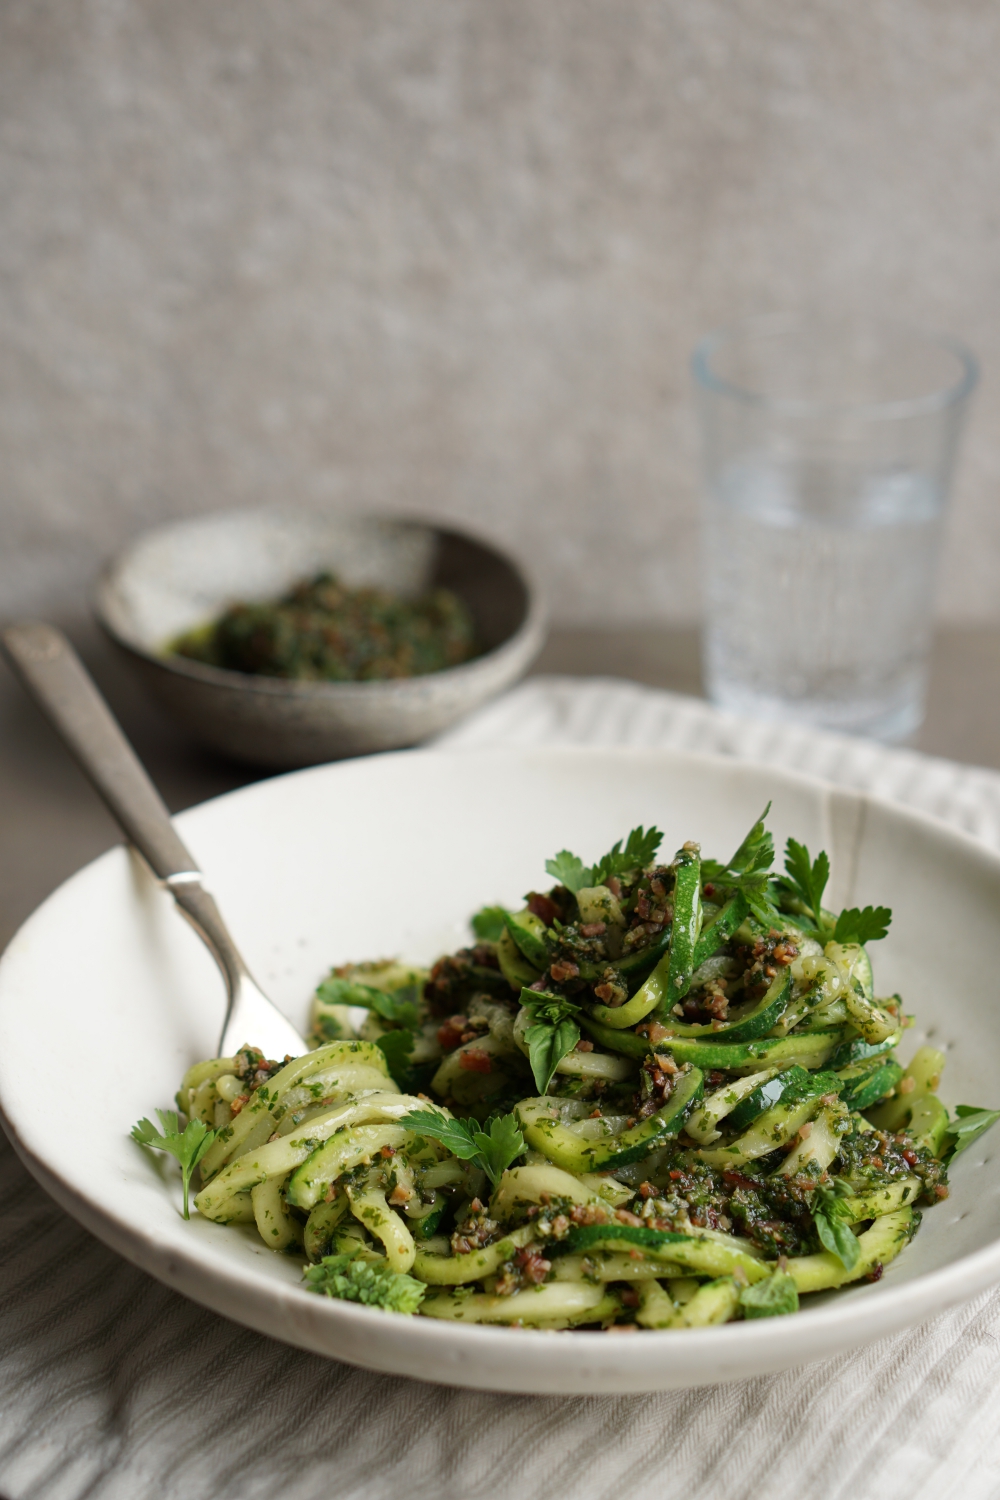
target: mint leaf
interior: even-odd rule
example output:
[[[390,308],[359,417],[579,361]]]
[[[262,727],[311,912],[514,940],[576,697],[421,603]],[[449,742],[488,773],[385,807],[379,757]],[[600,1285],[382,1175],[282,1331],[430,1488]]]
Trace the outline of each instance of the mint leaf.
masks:
[[[200,1119],[189,1120],[182,1132],[177,1112],[156,1110],[162,1129],[162,1135],[148,1118],[143,1118],[132,1129],[131,1136],[136,1142],[150,1149],[161,1150],[175,1157],[181,1167],[183,1191],[183,1217],[189,1220],[189,1185],[194,1170],[214,1142],[217,1132],[208,1128]]]
[[[891,909],[879,906],[874,908],[869,906],[861,910],[857,908],[844,909],[837,919],[833,937],[839,943],[854,943],[865,944],[885,937],[892,918]]]
[[[945,1138],[947,1145],[942,1159],[948,1164],[959,1154],[966,1149],[987,1130],[1000,1119],[1000,1112],[966,1105],[958,1105],[955,1112],[957,1118],[949,1123]]]
[[[819,1240],[826,1250],[838,1257],[847,1270],[852,1270],[860,1257],[859,1241],[849,1226],[850,1212],[842,1200],[853,1195],[850,1185],[836,1178],[829,1186],[819,1185],[814,1191],[811,1211]]]
[[[785,1315],[797,1312],[799,1308],[799,1298],[794,1278],[786,1272],[776,1271],[769,1277],[743,1289],[740,1294],[740,1304],[746,1319]]]
[[[352,1301],[394,1312],[412,1314],[416,1312],[427,1290],[425,1284],[406,1274],[392,1271],[389,1266],[358,1258],[360,1252],[326,1256],[316,1264],[305,1268],[303,1276],[309,1290],[341,1300]]]
[[[482,907],[471,919],[471,925],[474,935],[479,941],[488,942],[498,942],[504,930],[505,924],[506,909],[499,905]]]
[[[552,859],[546,860],[545,869],[558,883],[575,892],[592,884],[592,871],[590,867],[585,867],[579,857],[567,850],[562,850]]]
[[[524,1153],[525,1146],[516,1115],[490,1115],[481,1128],[475,1120],[459,1121],[428,1110],[415,1110],[402,1117],[399,1123],[419,1134],[440,1141],[452,1155],[470,1162],[484,1171],[494,1185],[513,1160]]]

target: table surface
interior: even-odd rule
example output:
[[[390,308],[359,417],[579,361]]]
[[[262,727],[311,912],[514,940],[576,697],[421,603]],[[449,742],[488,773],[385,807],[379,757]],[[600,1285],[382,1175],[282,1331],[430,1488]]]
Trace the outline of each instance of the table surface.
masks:
[[[0,948],[44,897],[74,871],[119,840],[115,826],[45,721],[3,667],[0,675]],[[170,807],[175,812],[255,780],[264,774],[211,755],[189,740],[134,683],[128,667],[92,626],[66,626]],[[928,717],[914,744],[924,751],[968,763],[1000,768],[1000,629],[953,629],[940,630],[934,645]],[[661,628],[554,631],[533,672],[615,676],[696,696],[701,693],[697,631]]]

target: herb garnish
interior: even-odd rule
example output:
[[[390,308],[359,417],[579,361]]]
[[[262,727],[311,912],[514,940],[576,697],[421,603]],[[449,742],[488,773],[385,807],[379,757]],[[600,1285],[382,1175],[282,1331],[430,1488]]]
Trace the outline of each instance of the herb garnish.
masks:
[[[303,1274],[309,1290],[338,1299],[356,1302],[394,1312],[412,1314],[416,1312],[427,1290],[426,1285],[407,1274],[393,1271],[387,1264],[374,1263],[370,1258],[358,1258],[364,1254],[360,1249],[351,1253],[326,1256],[316,1264],[306,1267]]]
[[[785,1315],[797,1312],[799,1308],[798,1292],[794,1278],[786,1272],[776,1270],[766,1278],[742,1289],[740,1293],[740,1303],[745,1319]]]
[[[843,1178],[834,1178],[829,1185],[819,1184],[814,1191],[811,1209],[818,1237],[824,1248],[837,1257],[848,1271],[854,1268],[860,1256],[859,1242],[849,1226],[851,1213],[843,1200],[853,1197],[853,1189]]]
[[[811,863],[808,848],[790,837],[786,843],[785,876],[775,881],[778,888],[802,908],[809,922],[798,924],[824,944],[832,940],[842,943],[865,943],[883,938],[886,934],[892,917],[891,909],[885,907],[845,908],[834,921],[822,908],[822,899],[830,874],[829,858],[823,850]]]
[[[560,1061],[574,1049],[581,1036],[580,1029],[575,1017],[579,1014],[581,1007],[564,996],[522,988],[521,1003],[528,1012],[531,1023],[523,1033],[529,1049],[529,1059],[539,1095],[545,1093]]]
[[[420,1017],[417,988],[413,985],[407,985],[389,993],[354,980],[332,977],[325,980],[317,987],[316,995],[324,1004],[350,1006],[373,1010],[384,1019],[401,1026],[414,1027],[418,1024]]]
[[[189,1220],[189,1186],[193,1171],[215,1141],[217,1132],[209,1128],[199,1119],[190,1119],[182,1131],[177,1112],[157,1110],[163,1134],[159,1132],[148,1118],[143,1118],[132,1128],[131,1137],[138,1143],[151,1149],[164,1151],[175,1157],[181,1166],[183,1190],[183,1218]]]
[[[652,862],[663,838],[663,833],[653,826],[646,830],[641,825],[630,831],[623,850],[621,839],[593,866],[585,866],[579,857],[567,850],[562,850],[545,864],[546,872],[574,893],[582,889],[604,884],[612,876],[622,876],[643,868]]]
[[[475,937],[481,942],[498,942],[504,931],[507,912],[503,906],[485,906],[472,916],[470,923]]]
[[[764,827],[771,805],[770,801],[727,865],[713,860],[702,860],[701,879],[743,895],[752,914],[767,929],[781,920],[770,895],[770,873],[774,860],[774,848],[772,834]]]
[[[438,1140],[455,1156],[483,1170],[494,1186],[502,1174],[526,1149],[517,1118],[514,1114],[490,1115],[481,1127],[477,1121],[450,1119],[441,1114],[427,1110],[415,1110],[402,1117],[398,1123],[419,1134]]]
[[[957,1105],[955,1111],[956,1119],[949,1122],[945,1137],[946,1142],[950,1142],[941,1158],[947,1165],[961,1152],[965,1150],[1000,1118],[1000,1112],[966,1105]]]

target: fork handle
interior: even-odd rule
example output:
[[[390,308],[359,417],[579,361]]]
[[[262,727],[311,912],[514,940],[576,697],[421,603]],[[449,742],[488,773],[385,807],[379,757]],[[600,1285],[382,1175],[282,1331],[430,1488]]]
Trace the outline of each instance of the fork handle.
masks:
[[[200,879],[198,867],[174,828],[167,807],[67,638],[56,628],[40,621],[9,625],[1,635],[6,656],[27,689],[58,732],[132,844],[138,849],[158,878],[171,883],[186,872]]]
[[[203,888],[201,871],[174,828],[166,806],[113,715],[67,638],[56,628],[42,621],[10,624],[1,634],[6,655],[19,678],[63,739],[127,837],[172,894],[178,906],[206,942],[221,969],[231,1001],[241,976],[248,973],[211,895]]]

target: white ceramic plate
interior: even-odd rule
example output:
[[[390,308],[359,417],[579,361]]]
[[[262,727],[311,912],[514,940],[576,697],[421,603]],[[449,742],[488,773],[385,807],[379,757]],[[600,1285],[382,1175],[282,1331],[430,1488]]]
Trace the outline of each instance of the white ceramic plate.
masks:
[[[713,856],[730,854],[769,798],[778,847],[789,833],[830,851],[835,866],[830,904],[884,902],[895,908],[891,934],[874,952],[878,990],[899,991],[919,1019],[901,1049],[906,1057],[926,1037],[949,1053],[942,1093],[947,1103],[1000,1104],[1000,1012],[996,961],[1000,860],[972,841],[912,813],[772,770],[671,752],[555,750],[493,753],[410,752],[319,768],[250,787],[182,815],[178,827],[205,870],[253,970],[292,1019],[304,1027],[311,988],[331,963],[396,953],[424,961],[467,940],[466,916],[486,902],[511,901],[544,882],[544,858],[565,845],[592,859],[639,821],[663,827],[667,851],[694,837]],[[223,997],[211,960],[137,860],[119,848],[61,886],[17,934],[0,966],[0,1094],[6,1125],[30,1170],[61,1204],[102,1240],[164,1282],[214,1310],[292,1344],[376,1370],[489,1389],[551,1393],[625,1392],[726,1381],[823,1357],[931,1316],[1000,1278],[1000,1141],[985,1135],[956,1164],[950,1198],[927,1213],[920,1233],[879,1282],[830,1295],[797,1316],[683,1332],[572,1335],[455,1325],[393,1316],[302,1291],[296,1262],[268,1252],[254,1233],[178,1217],[179,1182],[127,1136],[134,1121],[171,1100],[185,1067],[215,1052]]]

